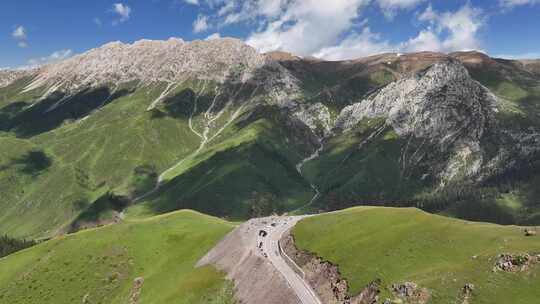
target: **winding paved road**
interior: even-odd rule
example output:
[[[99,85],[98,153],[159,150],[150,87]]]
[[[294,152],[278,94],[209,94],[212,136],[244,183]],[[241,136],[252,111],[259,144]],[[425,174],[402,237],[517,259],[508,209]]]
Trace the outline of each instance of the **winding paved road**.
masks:
[[[265,236],[259,236],[258,241],[256,245],[259,252],[270,261],[270,262],[283,276],[289,285],[294,291],[302,304],[322,304],[315,292],[307,282],[298,274],[293,270],[285,260],[287,258],[280,248],[279,241],[285,232],[292,228],[303,217],[300,216],[296,217],[284,217],[274,218],[263,230],[268,234]]]

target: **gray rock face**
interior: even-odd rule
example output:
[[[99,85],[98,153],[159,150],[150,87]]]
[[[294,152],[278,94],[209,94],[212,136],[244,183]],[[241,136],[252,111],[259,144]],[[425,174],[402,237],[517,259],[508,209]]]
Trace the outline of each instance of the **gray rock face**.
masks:
[[[255,50],[236,39],[219,39],[208,41],[185,42],[180,39],[172,38],[166,41],[141,40],[131,44],[126,44],[119,42],[113,42],[61,62],[42,67],[33,83],[25,89],[30,90],[43,86],[55,86],[65,91],[73,91],[83,87],[87,87],[138,81],[146,84],[154,82],[178,82],[191,77],[203,80],[214,80],[218,82],[222,82],[229,78],[244,80],[250,78],[255,71],[266,63],[267,59]]]
[[[303,122],[311,129],[317,133],[322,136],[327,136],[331,134],[332,126],[332,121],[330,113],[328,109],[324,104],[320,103],[314,103],[316,104],[300,105],[293,115],[297,118]]]
[[[456,60],[448,60],[436,64],[419,74],[393,82],[360,102],[344,108],[336,120],[336,128],[345,132],[355,126],[364,118],[385,117],[388,125],[391,125],[399,136],[419,138],[424,140],[428,144],[436,146],[441,151],[449,151],[451,156],[444,169],[438,174],[442,184],[458,176],[471,176],[478,173],[484,160],[480,140],[489,126],[494,123],[497,110],[497,98],[487,89],[471,78],[464,66]]]
[[[9,85],[15,81],[20,78],[31,74],[33,72],[30,70],[0,70],[0,88],[5,87]]]
[[[480,138],[488,121],[493,119],[493,114],[496,110],[497,102],[493,94],[471,78],[463,65],[456,61],[445,61],[434,65],[423,73],[391,83],[375,94],[360,102],[344,108],[336,122],[336,127],[343,130],[349,129],[358,123],[362,118],[387,117],[387,122],[392,125],[400,136],[414,134],[418,137],[436,138],[442,144],[448,143],[458,136],[476,140]]]
[[[25,88],[24,93],[40,88],[45,92],[42,99],[55,92],[63,92],[67,97],[86,89],[107,86],[116,89],[120,84],[130,83],[140,87],[156,85],[160,83],[167,84],[163,94],[149,108],[153,108],[180,84],[187,80],[195,80],[206,83],[213,83],[224,87],[222,91],[235,84],[248,84],[256,89],[253,94],[264,95],[264,99],[269,103],[282,106],[299,97],[300,93],[298,81],[290,72],[270,57],[258,52],[238,39],[227,38],[202,41],[186,42],[180,39],[172,38],[166,41],[141,40],[131,44],[113,42],[58,63],[47,65],[35,71],[33,81]]]

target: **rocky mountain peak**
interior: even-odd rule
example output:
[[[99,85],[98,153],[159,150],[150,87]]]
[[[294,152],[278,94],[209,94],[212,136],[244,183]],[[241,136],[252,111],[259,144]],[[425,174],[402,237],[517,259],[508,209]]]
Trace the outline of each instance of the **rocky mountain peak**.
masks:
[[[439,151],[450,151],[454,158],[450,159],[439,178],[446,180],[452,179],[459,172],[466,171],[466,175],[472,175],[476,174],[484,160],[480,142],[484,133],[494,121],[494,114],[497,110],[497,99],[490,91],[471,78],[466,68],[458,60],[447,59],[432,66],[414,75],[389,84],[360,102],[344,108],[336,122],[337,128],[347,131],[352,128],[365,118],[383,117],[400,137],[419,139]]]
[[[142,83],[163,82],[178,82],[190,77],[224,82],[234,70],[240,80],[250,77],[251,73],[266,63],[266,57],[260,54],[254,49],[237,39],[226,38],[201,41],[186,42],[181,39],[172,38],[166,41],[142,40],[129,44],[118,42],[112,42],[61,62],[44,66],[39,71],[35,79],[25,90],[29,90],[44,86],[53,86],[66,91],[74,91],[86,87],[137,81]]]
[[[387,117],[388,121],[400,135],[414,134],[420,137],[435,137],[439,136],[443,139],[450,135],[452,129],[461,129],[462,125],[457,125],[456,121],[463,125],[464,119],[477,126],[467,131],[481,133],[486,115],[494,109],[496,103],[495,98],[488,90],[471,78],[466,68],[457,60],[448,59],[433,65],[425,70],[414,75],[391,83],[360,102],[344,108],[337,121],[336,125],[340,128],[346,130],[352,127],[365,117]],[[481,136],[477,134],[473,137]]]
[[[7,86],[16,80],[30,74],[34,71],[30,70],[9,70],[5,69],[7,70],[0,70],[0,88]]]

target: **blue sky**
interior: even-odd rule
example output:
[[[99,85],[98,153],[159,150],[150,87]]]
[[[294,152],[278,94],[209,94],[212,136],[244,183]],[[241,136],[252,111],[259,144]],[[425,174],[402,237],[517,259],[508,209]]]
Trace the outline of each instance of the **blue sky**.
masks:
[[[0,67],[15,67],[40,64],[62,59],[112,41],[132,42],[141,39],[164,39],[178,37],[188,40],[230,36],[240,38],[261,51],[282,50],[305,56],[311,55],[332,60],[355,58],[382,52],[408,52],[424,50],[447,52],[459,50],[481,50],[493,56],[517,57],[540,57],[540,0],[171,0],[98,0],[88,1],[54,0],[41,1],[33,0],[5,0],[0,11]]]

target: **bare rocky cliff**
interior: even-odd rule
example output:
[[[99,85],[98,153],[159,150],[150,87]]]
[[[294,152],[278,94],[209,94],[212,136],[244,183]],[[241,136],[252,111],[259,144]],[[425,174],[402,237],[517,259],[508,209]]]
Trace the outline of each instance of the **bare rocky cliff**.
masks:
[[[349,129],[364,118],[386,117],[388,122],[400,136],[414,134],[419,137],[427,137],[438,138],[440,144],[445,145],[455,137],[462,135],[475,139],[480,138],[489,121],[493,119],[493,114],[497,109],[496,97],[470,77],[463,65],[456,61],[445,61],[434,65],[422,73],[391,83],[366,99],[345,108],[340,114],[336,122],[336,127],[343,130]]]
[[[314,289],[317,293],[322,303],[329,304],[369,304],[378,303],[379,297],[380,287],[376,279],[361,291],[356,295],[350,295],[348,283],[341,275],[337,266],[307,252],[297,249],[295,245],[293,236],[289,233],[282,238],[281,243],[283,250],[302,270],[303,277]]]
[[[496,115],[500,110],[502,103],[492,92],[471,77],[461,62],[453,59],[449,59],[435,64],[423,71],[391,83],[359,102],[344,108],[336,119],[336,128],[342,132],[347,132],[365,118],[384,118],[400,137],[412,139],[421,142],[410,155],[409,161],[413,166],[434,153],[446,154],[444,166],[436,168],[438,172],[433,172],[443,184],[455,178],[463,178],[480,177],[485,166],[501,166],[506,151],[501,146],[496,155],[488,155],[483,142],[487,132],[498,132]],[[540,145],[536,143],[527,148],[540,152]],[[520,152],[531,154],[533,152],[524,150]],[[428,146],[434,150],[422,149]],[[531,133],[539,133],[531,129]],[[534,137],[538,135],[528,135]]]
[[[35,71],[32,70],[0,70],[0,88],[5,87],[9,85],[15,81],[23,77],[30,75]]]
[[[172,38],[166,41],[141,40],[131,44],[126,44],[119,42],[113,42],[58,63],[44,66],[40,69],[36,78],[26,90],[30,90],[45,85],[55,85],[60,89],[70,91],[84,87],[123,83],[133,81],[141,82],[147,84],[158,82],[178,82],[190,77],[200,79],[214,80],[221,83],[236,70],[240,79],[246,79],[252,76],[251,73],[265,64],[265,57],[252,48],[235,39],[220,39],[209,41],[202,41],[186,42],[180,39]]]

